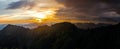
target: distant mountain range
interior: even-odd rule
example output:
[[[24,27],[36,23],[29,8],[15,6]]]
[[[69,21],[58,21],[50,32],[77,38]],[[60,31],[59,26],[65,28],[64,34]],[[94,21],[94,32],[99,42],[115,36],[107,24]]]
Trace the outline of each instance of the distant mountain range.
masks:
[[[38,27],[38,25],[33,23],[29,23],[27,24],[11,24],[12,25],[20,26],[26,28],[33,29]],[[0,26],[0,30],[2,30],[4,28],[8,25],[10,24],[7,24],[1,24]]]
[[[24,27],[13,25],[8,25],[1,30],[0,33],[0,48],[3,49],[120,49],[120,22],[119,24],[106,26],[94,28],[88,29],[83,29],[76,27],[77,26],[73,24],[68,22],[64,22],[62,23],[58,23],[51,26],[46,26],[48,25],[43,26],[40,26],[34,29],[29,29]]]
[[[107,24],[101,23],[97,24],[91,23],[74,23],[78,28],[85,29],[90,29],[99,27],[106,26],[108,26],[112,24]],[[26,24],[15,24],[13,25],[20,26],[31,29],[37,28],[39,25],[33,23],[30,23]],[[0,26],[0,30],[2,30],[5,26],[6,28],[7,24],[3,24],[1,25]],[[44,25],[43,25],[41,26],[46,26]]]

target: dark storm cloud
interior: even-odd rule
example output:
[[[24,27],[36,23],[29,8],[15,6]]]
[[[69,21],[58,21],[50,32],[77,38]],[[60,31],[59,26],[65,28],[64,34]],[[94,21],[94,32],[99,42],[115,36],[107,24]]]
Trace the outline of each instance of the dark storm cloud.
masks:
[[[10,3],[6,9],[15,9],[25,7],[33,8],[31,7],[34,6],[35,3],[33,2],[28,1],[30,0],[22,0],[18,1]]]
[[[62,16],[66,15],[64,16],[72,17],[76,17],[76,19],[80,19],[81,21],[81,19],[86,20],[101,21],[103,21],[112,22],[110,21],[116,22],[120,22],[120,14],[119,16],[120,12],[120,0],[56,0],[57,2],[65,5],[65,8],[61,8],[61,9],[56,12],[58,12],[57,15],[59,16],[63,15]],[[111,15],[112,13],[109,12],[114,12],[117,14]],[[102,13],[107,13],[107,15],[105,14]]]

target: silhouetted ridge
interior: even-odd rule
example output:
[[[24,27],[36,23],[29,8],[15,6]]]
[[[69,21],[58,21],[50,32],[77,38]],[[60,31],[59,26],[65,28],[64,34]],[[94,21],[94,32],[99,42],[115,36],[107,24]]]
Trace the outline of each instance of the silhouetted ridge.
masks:
[[[98,23],[99,24],[91,23],[75,23],[76,26],[81,29],[91,29],[101,27],[112,25],[110,24]]]
[[[78,29],[74,24],[68,22],[64,22],[62,23],[58,23],[51,26],[52,28],[60,31],[60,30],[63,31],[61,30],[68,31],[69,30],[70,31]]]
[[[8,33],[13,32],[15,33],[16,32],[22,32],[20,33],[25,32],[30,29],[25,28],[20,26],[12,25],[8,24],[10,25],[8,25],[4,28],[3,28],[2,32],[10,32]]]
[[[48,25],[43,26],[39,26],[38,28],[31,30],[28,29],[23,27],[12,25],[8,25],[1,31],[0,32],[0,49],[120,49],[120,23],[115,25],[104,26],[102,27],[91,29],[84,29],[86,30],[79,29],[73,24],[68,22],[64,22],[62,23],[58,23],[51,26],[46,26]],[[93,26],[93,24],[89,24],[92,26]]]
[[[24,27],[13,25],[9,24],[2,30],[7,29],[24,29]]]
[[[24,46],[26,46],[28,44],[27,42],[29,41],[30,38],[30,32],[27,31],[30,31],[29,29],[23,27],[20,27],[20,26],[10,25],[10,24],[5,27],[3,30],[2,29],[0,34],[0,46],[3,46],[3,47],[9,47],[8,49],[11,47],[15,46],[14,47],[17,47],[17,48],[24,48]],[[1,43],[3,43],[2,45]],[[27,42],[26,41],[27,41]],[[25,42],[26,42],[26,43]]]

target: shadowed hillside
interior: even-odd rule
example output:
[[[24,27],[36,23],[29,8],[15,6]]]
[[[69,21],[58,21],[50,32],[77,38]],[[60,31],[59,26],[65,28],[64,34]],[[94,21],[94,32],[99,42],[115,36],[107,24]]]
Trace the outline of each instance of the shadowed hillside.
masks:
[[[26,28],[20,27],[21,26],[10,25],[6,26],[3,30],[0,31],[0,49],[120,49],[120,24],[115,25],[105,26],[97,28],[91,29],[85,29],[87,30],[83,29],[77,28],[75,25],[68,22],[64,22],[62,23],[58,23],[51,26],[40,26],[37,28],[31,30]]]

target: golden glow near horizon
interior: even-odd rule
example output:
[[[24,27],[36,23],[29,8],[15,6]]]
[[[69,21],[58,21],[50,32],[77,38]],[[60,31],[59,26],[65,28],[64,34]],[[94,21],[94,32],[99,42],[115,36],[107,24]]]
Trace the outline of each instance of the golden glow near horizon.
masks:
[[[50,21],[54,21],[52,20],[57,18],[54,17],[56,13],[56,10],[59,10],[60,7],[63,7],[63,5],[59,4],[54,0],[34,0],[36,1],[33,7],[32,5],[31,8],[29,6],[21,8],[17,10],[15,11],[17,12],[12,13],[8,14],[10,13],[4,15],[0,15],[0,23],[14,23],[12,22],[16,23],[14,22],[19,23],[18,21],[20,21],[21,24],[23,19],[24,20],[23,23],[29,22],[28,23],[34,22],[32,23],[36,22],[34,23],[44,23]]]
[[[88,23],[90,22],[99,23],[97,22],[102,23],[115,23],[119,20],[116,19],[116,21],[112,21],[106,20],[108,21],[104,20],[106,21],[100,20],[101,21],[94,19],[96,20],[91,20],[95,18],[100,18],[95,15],[92,15],[92,13],[88,14],[89,12],[88,10],[88,13],[84,12],[80,11],[82,12],[76,12],[71,4],[64,4],[64,0],[63,3],[60,1],[62,3],[59,3],[55,0],[3,0],[5,1],[0,1],[1,4],[0,5],[1,9],[0,7],[0,24],[11,24],[18,23],[16,24],[20,23],[18,24],[25,23],[36,23],[40,24],[45,23],[49,23],[64,22],[73,22]],[[99,14],[103,14],[99,16],[103,16],[102,15],[104,16],[105,14],[105,17],[109,17],[110,16],[110,18],[114,16],[114,17],[118,17],[120,15],[117,12],[113,11],[108,11],[110,12],[101,13]],[[65,3],[67,3],[66,0]],[[110,15],[111,13],[113,15]],[[100,5],[102,6],[101,3]],[[72,12],[73,10],[73,14]],[[72,11],[69,11],[70,10]],[[57,14],[59,15],[56,15]],[[92,17],[89,17],[90,16]]]
[[[21,23],[19,24],[24,23],[36,23],[40,24],[45,23],[45,24],[49,23],[64,22],[64,21],[67,22],[82,22],[84,21],[74,20],[62,20],[58,18],[57,19],[55,15],[57,12],[55,11],[59,10],[59,9],[64,7],[65,6],[56,2],[54,1],[56,0],[34,0],[37,1],[34,5],[30,7],[29,6],[18,9],[14,10],[16,9],[13,9],[14,12],[13,13],[9,13],[4,15],[0,15],[0,23],[3,24],[16,24],[17,22],[17,24]],[[12,11],[11,9],[10,11]]]
[[[31,16],[33,16],[34,19],[39,22],[43,22],[44,19],[53,19],[56,12],[53,10],[48,10],[40,12],[34,11],[27,11],[27,14]]]

